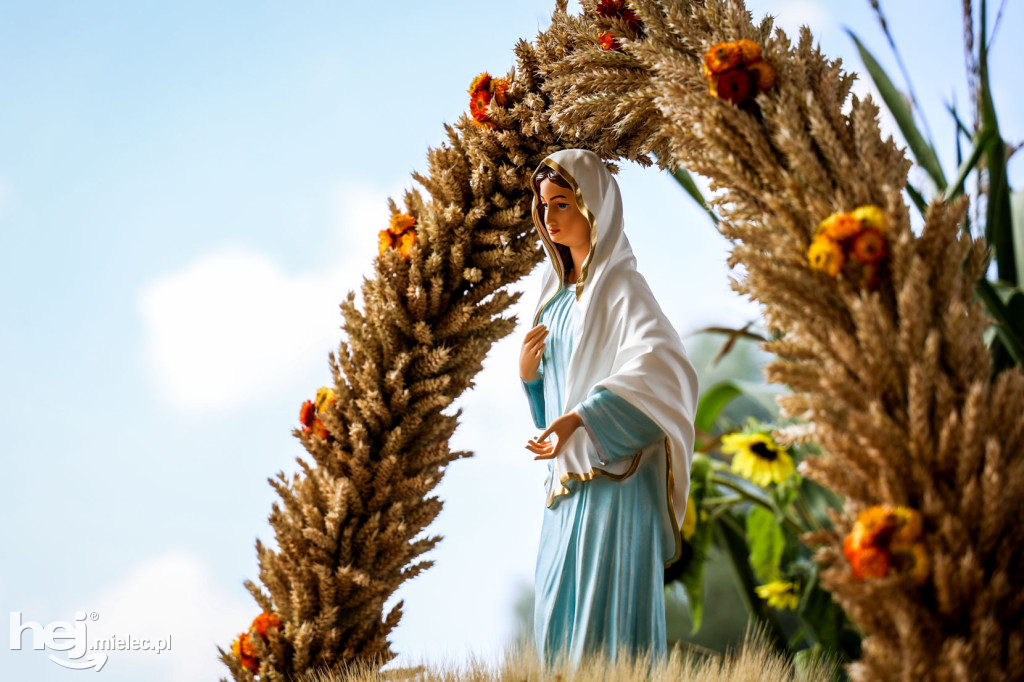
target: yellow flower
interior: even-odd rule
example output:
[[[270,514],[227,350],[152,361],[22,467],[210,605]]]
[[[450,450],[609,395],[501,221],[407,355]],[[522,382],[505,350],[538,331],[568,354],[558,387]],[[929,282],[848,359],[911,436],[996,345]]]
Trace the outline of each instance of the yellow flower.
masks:
[[[681,529],[681,533],[684,540],[689,541],[695,533],[698,517],[696,506],[694,502],[692,494],[688,496],[686,511]]]
[[[791,476],[795,471],[792,459],[788,453],[777,445],[768,435],[761,433],[747,434],[741,433],[723,435],[721,451],[725,453],[734,453],[731,467],[732,471],[760,486],[764,487],[773,482],[781,483]]]
[[[755,590],[760,598],[767,600],[768,605],[781,609],[796,610],[800,600],[800,596],[796,584],[788,581],[777,580],[756,587]]]
[[[844,258],[844,254],[840,245],[825,235],[820,235],[813,240],[808,250],[808,257],[812,268],[822,270],[834,277],[841,271]]]
[[[329,405],[334,403],[335,399],[335,394],[333,390],[327,387],[321,387],[317,392],[315,402],[316,411],[322,411]]]
[[[856,209],[849,214],[864,227],[869,227],[884,232],[887,227],[887,222],[885,214],[879,207],[872,205],[866,205]]]

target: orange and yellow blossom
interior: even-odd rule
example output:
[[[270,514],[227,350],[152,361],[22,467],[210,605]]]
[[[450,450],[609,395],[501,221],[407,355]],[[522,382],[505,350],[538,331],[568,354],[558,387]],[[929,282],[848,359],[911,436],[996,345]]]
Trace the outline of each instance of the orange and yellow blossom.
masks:
[[[239,659],[243,667],[253,672],[258,672],[259,668],[257,654],[247,633],[241,633],[232,644],[232,652],[235,657]]]
[[[776,70],[766,61],[762,59],[762,49],[760,45],[749,39],[716,43],[708,49],[701,64],[701,69],[709,84],[709,94],[714,97],[728,101],[736,105],[742,105],[755,97],[758,93],[767,91],[775,85],[777,78]]]
[[[404,213],[396,213],[392,217],[388,228],[378,233],[378,243],[380,256],[384,254],[389,248],[397,248],[402,256],[408,258],[412,246],[416,241],[416,228],[417,222],[415,217]]]
[[[812,268],[824,271],[834,277],[840,273],[847,262],[860,264],[859,272],[864,286],[873,290],[879,282],[879,264],[888,252],[885,234],[887,223],[885,214],[878,206],[865,205],[848,212],[833,213],[819,223],[815,230],[814,236],[808,250],[808,260]]]
[[[876,505],[865,510],[859,514],[851,532],[843,541],[843,551],[850,564],[854,575],[857,579],[886,577],[892,569],[911,575],[917,585],[921,585],[927,580],[930,570],[930,564],[923,540],[923,526],[920,514],[915,510],[900,506]]]

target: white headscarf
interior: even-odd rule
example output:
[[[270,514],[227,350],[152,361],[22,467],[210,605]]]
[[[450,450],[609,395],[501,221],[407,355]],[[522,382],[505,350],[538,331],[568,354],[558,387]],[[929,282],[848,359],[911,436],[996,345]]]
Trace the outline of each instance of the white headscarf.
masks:
[[[585,149],[564,149],[546,156],[531,177],[531,188],[538,171],[549,165],[572,186],[577,204],[590,223],[591,244],[576,284],[576,302],[580,309],[579,322],[567,370],[566,401],[561,414],[574,410],[595,388],[602,387],[623,398],[656,422],[665,434],[634,457],[626,457],[597,470],[591,466],[587,451],[589,436],[584,427],[576,430],[554,461],[548,489],[547,507],[560,495],[570,494],[582,482],[603,474],[619,480],[633,474],[643,457],[654,457],[665,462],[665,494],[660,505],[666,566],[678,559],[681,551],[680,531],[686,511],[695,436],[694,422],[698,395],[697,375],[677,332],[663,312],[644,277],[636,270],[636,261],[623,229],[622,201],[617,182],[597,154]],[[564,284],[567,267],[539,218],[537,193],[535,188],[531,216],[549,255],[549,269],[543,279],[541,295],[532,319],[535,327],[544,308]]]

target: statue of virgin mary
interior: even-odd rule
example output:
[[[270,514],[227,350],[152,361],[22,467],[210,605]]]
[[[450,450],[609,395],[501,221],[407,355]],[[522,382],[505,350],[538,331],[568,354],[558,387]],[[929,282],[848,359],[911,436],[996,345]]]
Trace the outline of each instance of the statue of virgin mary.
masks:
[[[663,571],[681,555],[681,531],[687,500],[695,435],[694,421],[698,394],[697,376],[677,332],[660,307],[640,272],[623,228],[622,201],[617,183],[599,156],[586,149],[564,149],[545,157],[531,176],[533,221],[547,251],[548,263],[531,329],[523,345],[521,378],[535,425],[546,431],[526,447],[547,461],[546,505],[536,566],[534,631],[537,648],[545,663],[552,666],[563,656],[574,663],[601,650],[613,660],[626,651],[634,656],[649,652],[653,660],[667,657]],[[575,229],[580,236],[567,245]]]

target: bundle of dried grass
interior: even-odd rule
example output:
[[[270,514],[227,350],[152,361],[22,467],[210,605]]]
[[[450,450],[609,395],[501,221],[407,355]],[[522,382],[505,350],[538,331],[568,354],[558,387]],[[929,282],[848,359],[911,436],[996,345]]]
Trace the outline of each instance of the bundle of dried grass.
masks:
[[[779,356],[767,369],[768,380],[789,385],[795,393],[778,399],[784,414],[809,421],[777,434],[781,442],[816,440],[827,454],[807,462],[804,473],[848,498],[847,516],[835,518],[836,530],[816,535],[825,584],[866,633],[863,658],[850,669],[857,679],[1001,679],[1024,675],[1024,600],[1012,590],[1022,580],[1020,515],[1024,489],[1024,377],[1017,368],[995,376],[981,335],[988,322],[971,293],[986,264],[985,244],[959,235],[965,203],[932,205],[921,237],[913,235],[903,194],[909,163],[891,139],[881,140],[874,103],[849,96],[853,78],[815,49],[807,29],[795,45],[767,20],[756,27],[740,1],[633,1],[629,17],[620,1],[585,2],[582,17],[569,16],[559,0],[549,29],[515,47],[519,65],[507,75],[506,105],[480,98],[473,115],[446,127],[451,144],[429,151],[427,174],[413,174],[431,196],[408,190],[403,211],[416,223],[414,245],[382,251],[358,308],[352,293],[342,305],[347,339],[331,357],[336,399],[322,415],[328,434],[296,432],[315,461],[292,479],[271,480],[285,503],[270,514],[279,549],[257,545],[263,588],[245,583],[262,608],[279,616],[283,626],[252,639],[261,680],[282,680],[316,667],[338,672],[364,662],[378,667],[394,657],[386,638],[401,616],[401,602],[385,617],[382,605],[400,584],[432,563],[412,563],[441,538],[414,539],[438,514],[442,502],[428,496],[450,461],[472,454],[447,448],[458,417],[441,411],[471,384],[490,345],[513,330],[515,320],[500,315],[519,298],[504,291],[544,258],[529,221],[528,173],[552,150],[585,146],[610,159],[688,167],[712,180],[724,233],[734,244],[729,263],[747,269],[732,288],[761,302],[766,322],[777,335],[763,347]],[[887,502],[920,513],[928,572],[923,584],[896,570],[877,578],[857,579],[840,549],[858,511]],[[835,234],[856,223],[883,222],[865,244]],[[221,650],[235,680],[252,680],[254,671]],[[867,261],[838,268],[842,244]],[[875,211],[871,220],[850,217],[859,206]]]
[[[613,662],[601,651],[575,666],[563,658],[551,666],[544,667],[531,643],[523,640],[506,649],[496,668],[475,657],[463,666],[432,666],[425,664],[382,670],[364,665],[355,666],[345,674],[332,674],[317,670],[312,671],[302,678],[303,682],[382,682],[386,680],[416,680],[420,682],[453,682],[457,681],[496,682],[551,679],[569,682],[595,680],[612,680],[626,682],[657,680],[684,682],[806,682],[835,679],[836,666],[826,658],[810,659],[804,663],[795,665],[773,648],[763,631],[749,627],[741,645],[720,658],[703,655],[677,648],[672,650],[667,660],[653,663],[649,656],[620,656]]]

